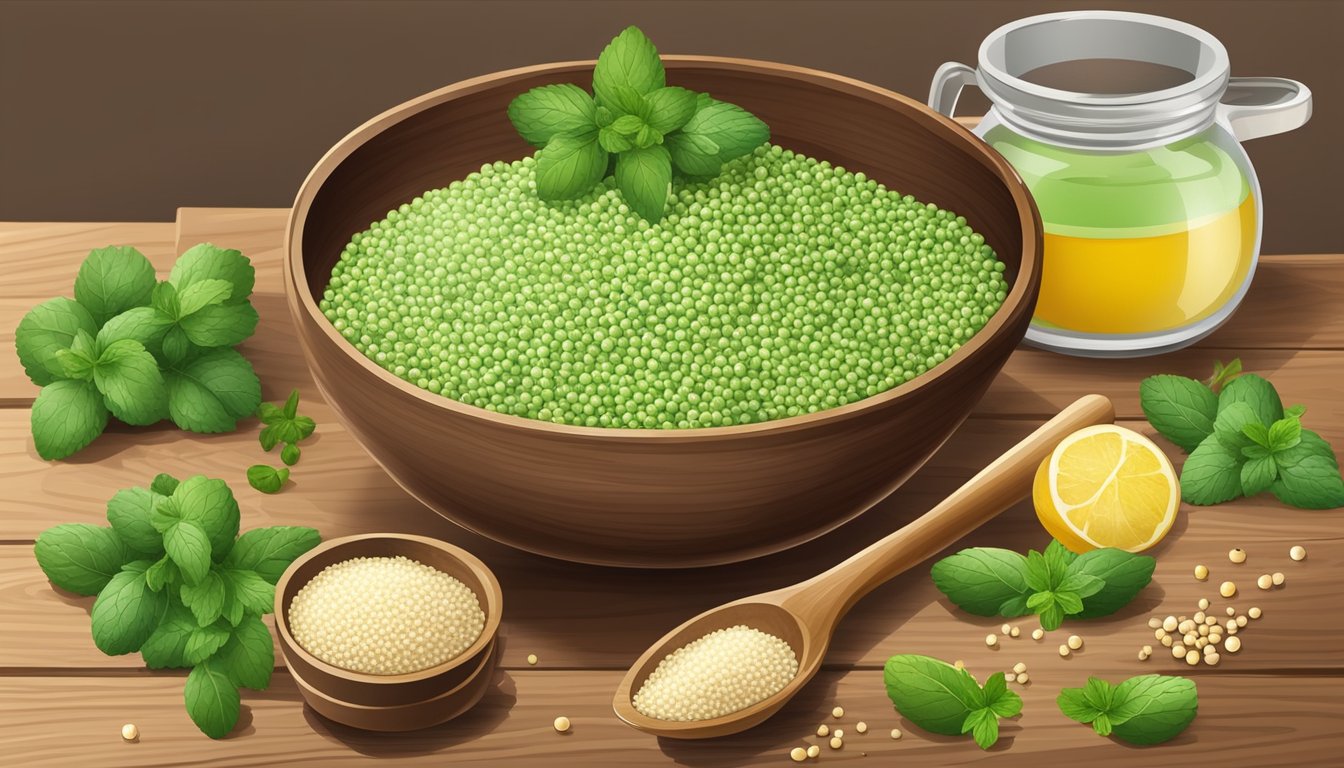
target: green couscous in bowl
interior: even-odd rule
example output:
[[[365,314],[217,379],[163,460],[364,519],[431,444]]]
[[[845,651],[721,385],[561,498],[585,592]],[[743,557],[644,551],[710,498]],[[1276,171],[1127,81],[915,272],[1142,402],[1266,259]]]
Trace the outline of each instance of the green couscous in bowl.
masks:
[[[543,65],[463,81],[397,107],[358,128],[323,158],[300,190],[287,232],[286,287],[307,360],[318,385],[350,430],[399,484],[433,510],[478,533],[523,549],[569,560],[636,567],[682,567],[729,562],[774,552],[813,538],[860,514],[908,479],[960,424],[1026,331],[1040,282],[1040,223],[1030,197],[1008,164],[961,127],[902,96],[846,78],[787,66],[730,59],[664,56],[668,81],[743,106],[771,126],[771,144],[725,168],[722,179],[684,188],[657,229],[645,229],[606,187],[567,207],[539,205],[527,196],[530,148],[511,130],[505,110],[515,95],[542,84],[586,81],[593,62]],[[813,281],[837,290],[809,299],[796,289],[793,268]],[[814,230],[844,216],[855,224],[826,240]],[[488,207],[479,228],[462,219]]]

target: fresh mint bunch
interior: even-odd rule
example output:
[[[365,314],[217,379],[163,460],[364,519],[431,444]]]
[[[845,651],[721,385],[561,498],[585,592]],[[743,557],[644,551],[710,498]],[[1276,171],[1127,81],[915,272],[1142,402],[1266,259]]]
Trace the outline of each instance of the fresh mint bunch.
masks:
[[[1090,677],[1083,688],[1064,688],[1056,699],[1062,713],[1075,721],[1092,725],[1098,735],[1115,737],[1132,744],[1149,745],[1165,742],[1180,734],[1196,717],[1198,706],[1197,688],[1194,682],[1182,677],[1151,674],[1131,678],[1116,686],[1096,677]]]
[[[1056,630],[1065,618],[1088,619],[1111,614],[1128,604],[1151,580],[1155,559],[1112,548],[1100,548],[1078,556],[1053,539],[1043,552],[1031,551],[1025,556],[1007,549],[982,547],[965,549],[935,563],[931,572],[935,585],[957,606],[975,615],[1013,617],[1038,613],[1042,629]]]
[[[536,155],[537,195],[544,200],[578,199],[614,171],[616,184],[630,208],[651,223],[659,221],[665,213],[675,167],[684,176],[715,177],[725,162],[746,155],[769,139],[769,127],[744,109],[686,89],[667,85],[665,71],[654,44],[634,25],[623,30],[601,53],[593,73],[592,94],[575,84],[541,85],[515,98],[508,108],[508,116],[523,139],[540,148]]]
[[[239,687],[263,690],[268,686],[274,660],[271,636],[261,617],[274,610],[274,585],[290,562],[320,542],[317,531],[306,527],[276,527],[255,529],[238,536],[241,513],[230,489],[223,481],[196,476],[181,481],[162,473],[148,487],[122,489],[107,503],[108,526],[61,524],[41,533],[34,549],[39,566],[55,586],[83,595],[98,595],[91,613],[93,642],[104,654],[120,655],[139,651],[149,669],[192,667],[185,686],[186,710],[198,727],[211,738],[221,738],[235,727],[240,707]]]
[[[110,415],[130,425],[147,425],[169,417],[181,428],[202,433],[233,430],[237,420],[251,414],[260,400],[260,385],[250,364],[232,347],[252,335],[258,316],[248,300],[254,283],[254,268],[240,252],[200,243],[179,257],[167,281],[158,282],[152,265],[137,249],[121,246],[92,250],[74,280],[74,300],[58,297],[39,304],[24,316],[15,332],[15,348],[28,377],[42,388],[32,407],[31,427],[36,449],[43,459],[63,459],[90,444],[105,428]]]
[[[1242,373],[1239,359],[1225,366],[1217,363],[1213,377],[1204,382],[1169,374],[1149,377],[1140,384],[1140,404],[1151,426],[1189,454],[1181,473],[1182,498],[1190,504],[1209,505],[1270,491],[1282,502],[1298,508],[1325,509],[1344,506],[1344,482],[1332,447],[1316,433],[1302,427],[1301,418],[1307,409],[1300,405],[1285,409],[1274,385],[1258,375]]]
[[[896,708],[904,716],[920,727],[934,733],[956,736],[970,732],[981,749],[989,749],[997,741],[999,732],[998,719],[1017,716],[1022,710],[1022,699],[1008,689],[1004,672],[993,673],[981,687],[970,673],[938,659],[919,655],[897,655],[888,659],[884,667],[884,681],[888,694]]]

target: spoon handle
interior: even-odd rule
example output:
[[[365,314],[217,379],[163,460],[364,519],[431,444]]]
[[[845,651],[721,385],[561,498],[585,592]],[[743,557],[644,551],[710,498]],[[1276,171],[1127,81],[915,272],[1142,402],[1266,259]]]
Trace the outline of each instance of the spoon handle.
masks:
[[[1114,410],[1109,398],[1094,394],[1081,397],[999,457],[927,513],[818,576],[796,586],[785,600],[792,611],[820,622],[813,626],[834,626],[854,604],[868,592],[948,546],[1029,494],[1036,469],[1062,439],[1085,426],[1114,422]]]

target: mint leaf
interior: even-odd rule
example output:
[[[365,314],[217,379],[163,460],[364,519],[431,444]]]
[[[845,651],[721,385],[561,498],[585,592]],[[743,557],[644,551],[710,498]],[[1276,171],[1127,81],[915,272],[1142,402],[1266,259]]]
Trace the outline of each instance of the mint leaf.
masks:
[[[56,350],[55,358],[64,378],[68,378],[84,380],[93,380],[93,368],[96,363],[97,355],[96,346],[92,337],[86,331],[78,330],[73,338],[69,349]]]
[[[1115,688],[1113,707],[1108,713],[1112,723],[1114,736],[1133,744],[1147,745],[1165,742],[1180,734],[1196,717],[1198,705],[1197,690],[1194,682],[1186,678],[1153,674],[1130,678]]]
[[[711,141],[718,147],[717,158],[720,163],[728,161],[748,154],[770,139],[769,127],[749,112],[735,105],[722,102],[714,102],[696,112],[680,131],[682,135],[702,137]],[[682,168],[689,173],[695,172]]]
[[[1268,428],[1265,424],[1257,422],[1252,422],[1244,425],[1241,432],[1253,443],[1270,451]]]
[[[221,620],[205,626],[196,626],[189,636],[183,653],[187,662],[193,665],[198,664],[215,655],[228,641],[231,635],[231,626]],[[227,663],[223,665],[227,672]]]
[[[163,360],[170,365],[177,365],[185,362],[191,349],[191,344],[180,324],[173,324],[165,333],[160,344],[160,348]]]
[[[101,325],[113,317],[131,308],[147,304],[156,281],[155,269],[145,256],[135,248],[126,246],[112,246],[93,250],[81,265],[74,283],[75,298],[90,314],[97,325]]]
[[[672,86],[657,89],[647,94],[645,99],[649,107],[648,125],[663,134],[667,134],[684,126],[697,111],[697,93],[684,88]]]
[[[1219,413],[1234,403],[1243,402],[1250,406],[1258,422],[1266,426],[1283,417],[1284,413],[1282,403],[1273,385],[1262,377],[1254,374],[1243,374],[1225,386],[1219,396]]]
[[[228,553],[238,536],[240,520],[240,511],[233,493],[225,481],[196,475],[180,483],[171,497],[181,519],[199,525],[209,539],[210,555],[216,560],[222,560]]]
[[[1214,433],[1221,444],[1232,451],[1241,451],[1253,444],[1251,439],[1245,435],[1246,426],[1253,424],[1258,424],[1258,417],[1253,409],[1249,404],[1242,402],[1235,402],[1219,412],[1214,425]]]
[[[966,549],[942,559],[932,566],[931,575],[936,586],[953,604],[974,615],[985,616],[999,615],[1004,605],[1029,593],[1025,580],[1026,557],[1006,549],[982,547]],[[1025,603],[1013,603],[1020,612],[1014,613],[1003,612],[1004,617],[1026,614]]]
[[[239,686],[257,690],[264,690],[268,687],[275,662],[272,639],[268,628],[257,615],[248,615],[233,631],[229,639],[218,652],[216,658],[234,683]]]
[[[249,362],[233,349],[221,348],[208,351],[192,360],[168,366],[164,372],[167,387],[169,412],[172,419],[180,428],[203,433],[225,432],[235,428],[237,421],[253,413],[260,402],[260,384]]]
[[[1332,509],[1344,506],[1344,481],[1341,477],[1339,468],[1333,456],[1328,457],[1318,454],[1312,454],[1299,459],[1294,458],[1294,463],[1279,467],[1278,478],[1269,486],[1269,490],[1282,502],[1303,509]]]
[[[156,360],[138,341],[125,339],[112,342],[102,350],[93,369],[94,383],[103,394],[106,408],[121,421],[132,425],[147,425],[161,420],[167,413],[167,389]]]
[[[273,613],[274,587],[253,570],[226,568],[220,571],[228,589],[228,598],[231,608],[234,603],[241,612],[261,615]]]
[[[206,306],[183,318],[178,323],[186,339],[198,347],[207,348],[234,346],[249,338],[254,332],[259,320],[258,314],[251,304],[246,302],[239,304],[217,304]]]
[[[113,577],[99,593],[91,613],[92,635],[96,646],[107,655],[121,655],[139,650],[158,624],[167,607],[167,594],[149,589],[144,572],[124,569]]]
[[[947,735],[960,735],[967,716],[971,711],[982,708],[983,697],[979,687],[969,673],[940,660],[918,655],[897,655],[888,659],[884,667],[884,682],[889,696],[898,711],[918,726],[931,732]]]
[[[1271,456],[1250,459],[1243,464],[1240,473],[1241,492],[1248,497],[1254,496],[1269,488],[1277,476],[1277,465]]]
[[[162,591],[166,587],[179,581],[181,571],[168,554],[164,554],[145,571],[146,582],[150,589],[156,592]]]
[[[1188,457],[1181,472],[1180,481],[1183,501],[1197,505],[1208,505],[1220,503],[1239,497],[1242,493],[1240,479],[1240,467],[1243,457],[1223,445],[1216,435],[1205,439]]]
[[[85,447],[103,432],[107,424],[108,412],[101,396],[92,382],[68,380],[53,381],[42,388],[32,406],[30,419],[35,448],[40,457],[46,460],[62,459]]]
[[[551,201],[578,198],[593,188],[605,174],[607,163],[607,152],[600,146],[595,132],[591,135],[554,137],[536,156],[536,186],[538,196],[543,200]]]
[[[1213,432],[1214,421],[1218,413],[1218,397],[1205,385],[1192,379],[1173,375],[1159,375],[1146,378],[1140,383],[1140,406],[1150,424],[1162,435],[1187,452],[1191,452]]]
[[[629,151],[635,147],[635,142],[632,136],[622,133],[611,125],[601,129],[598,134],[598,140],[600,147],[609,153],[616,154]]]
[[[1242,374],[1242,363],[1238,357],[1225,365],[1220,361],[1215,361],[1214,373],[1206,383],[1208,387],[1215,392],[1220,390],[1226,384],[1237,377]]]
[[[218,739],[227,735],[236,725],[240,710],[240,700],[238,688],[227,675],[222,663],[212,659],[207,659],[192,670],[188,677],[184,691],[185,704],[188,714],[201,731],[211,738]]]
[[[616,97],[615,92],[618,87],[627,87],[642,95],[665,86],[665,71],[655,46],[636,26],[626,28],[607,45],[598,57],[593,76],[593,90],[598,100],[610,104]]]
[[[218,620],[223,612],[226,595],[226,589],[223,580],[217,571],[211,570],[196,584],[183,584],[180,590],[181,600],[191,611],[199,626],[207,626]]]
[[[649,102],[642,96],[640,92],[630,87],[617,85],[613,87],[612,98],[604,103],[618,116],[609,127],[627,135],[632,135],[645,125],[652,112],[652,108]],[[627,120],[622,124],[622,118],[632,118],[634,122]]]
[[[187,585],[197,585],[204,579],[211,567],[210,542],[204,530],[197,524],[188,520],[182,520],[170,527],[164,534],[164,546],[167,554],[178,567]]]
[[[311,528],[292,526],[275,526],[247,531],[240,536],[222,564],[228,568],[254,571],[270,584],[274,585],[292,561],[320,543],[320,537],[317,531]]]
[[[167,610],[163,618],[153,632],[140,648],[140,654],[147,667],[151,669],[180,668],[192,666],[185,654],[187,643],[198,627],[197,623],[191,613],[175,599],[170,599]]]
[[[107,518],[126,546],[143,556],[157,557],[163,553],[162,535],[150,522],[153,507],[165,497],[143,488],[130,488],[117,491],[107,504]]]
[[[596,125],[596,106],[592,96],[578,86],[571,84],[556,84],[534,88],[516,97],[508,106],[508,117],[523,139],[534,146],[542,147],[558,135],[569,135],[586,132]]]
[[[120,571],[121,567],[129,558],[129,551],[119,535],[111,528],[86,524],[64,524],[47,529],[38,536],[33,550],[40,568],[50,581],[56,586],[79,595],[97,595]]]
[[[157,284],[151,293],[151,307],[171,322],[175,322],[181,315],[181,310],[177,287],[171,282],[165,281]]]
[[[150,491],[161,496],[171,496],[180,484],[179,480],[166,473],[160,473],[154,477],[150,485]]]
[[[97,325],[89,311],[76,302],[66,298],[53,298],[34,307],[21,320],[15,331],[15,347],[21,363],[31,381],[41,387],[66,377],[63,368],[57,359],[57,352],[70,348],[76,334],[81,331],[91,334],[97,333]]]
[[[1068,568],[1068,575],[1083,574],[1097,578],[1102,582],[1101,589],[1083,596],[1082,608],[1073,618],[1086,619],[1109,615],[1128,605],[1139,592],[1150,583],[1155,567],[1155,559],[1114,548],[1100,548],[1085,553],[1077,558]]]
[[[667,149],[661,146],[652,146],[644,149],[636,149],[623,153],[618,157],[615,177],[617,185],[628,205],[649,223],[657,223],[664,216],[671,183],[671,160]]]
[[[279,492],[287,481],[290,473],[289,469],[285,468],[276,469],[267,465],[251,465],[246,472],[247,480],[253,488],[263,493],[272,494]]]
[[[191,247],[179,257],[171,270],[169,281],[179,292],[202,280],[217,279],[226,281],[231,285],[228,303],[241,303],[251,295],[255,280],[255,271],[249,259],[237,250],[219,248],[207,242]]]
[[[971,732],[976,743],[981,749],[986,750],[993,746],[998,740],[998,718],[993,711],[987,708],[981,708],[968,713],[962,725],[962,732]]]
[[[228,281],[215,278],[199,279],[178,291],[178,320],[185,318],[208,306],[217,305],[229,299],[232,289],[232,284]]]
[[[669,150],[672,160],[678,171],[684,174],[697,177],[713,177],[720,173],[723,162],[719,156],[720,146],[711,139],[705,136],[678,131],[666,137],[665,145]]]
[[[289,443],[282,449],[281,456],[283,463],[289,466],[295,465],[299,460],[301,455],[301,451],[298,445],[293,443]]]
[[[105,348],[115,342],[126,340],[137,342],[152,354],[160,353],[165,333],[174,325],[171,320],[153,307],[144,306],[130,309],[113,317],[98,330],[97,341],[100,348]]]
[[[1302,429],[1299,418],[1295,416],[1286,416],[1271,425],[1268,431],[1269,449],[1274,452],[1286,450],[1295,446],[1300,442]]]

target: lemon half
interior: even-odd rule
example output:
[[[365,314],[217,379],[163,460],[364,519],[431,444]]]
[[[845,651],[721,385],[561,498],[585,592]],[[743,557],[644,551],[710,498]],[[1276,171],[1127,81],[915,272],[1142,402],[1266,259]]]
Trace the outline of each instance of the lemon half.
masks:
[[[1179,481],[1168,457],[1148,438],[1126,428],[1107,424],[1084,428],[1063,439],[1039,467],[1034,481],[1033,498],[1037,515],[1045,529],[1076,554],[1106,546],[1133,552],[1143,551],[1160,542],[1173,525],[1180,502]]]

